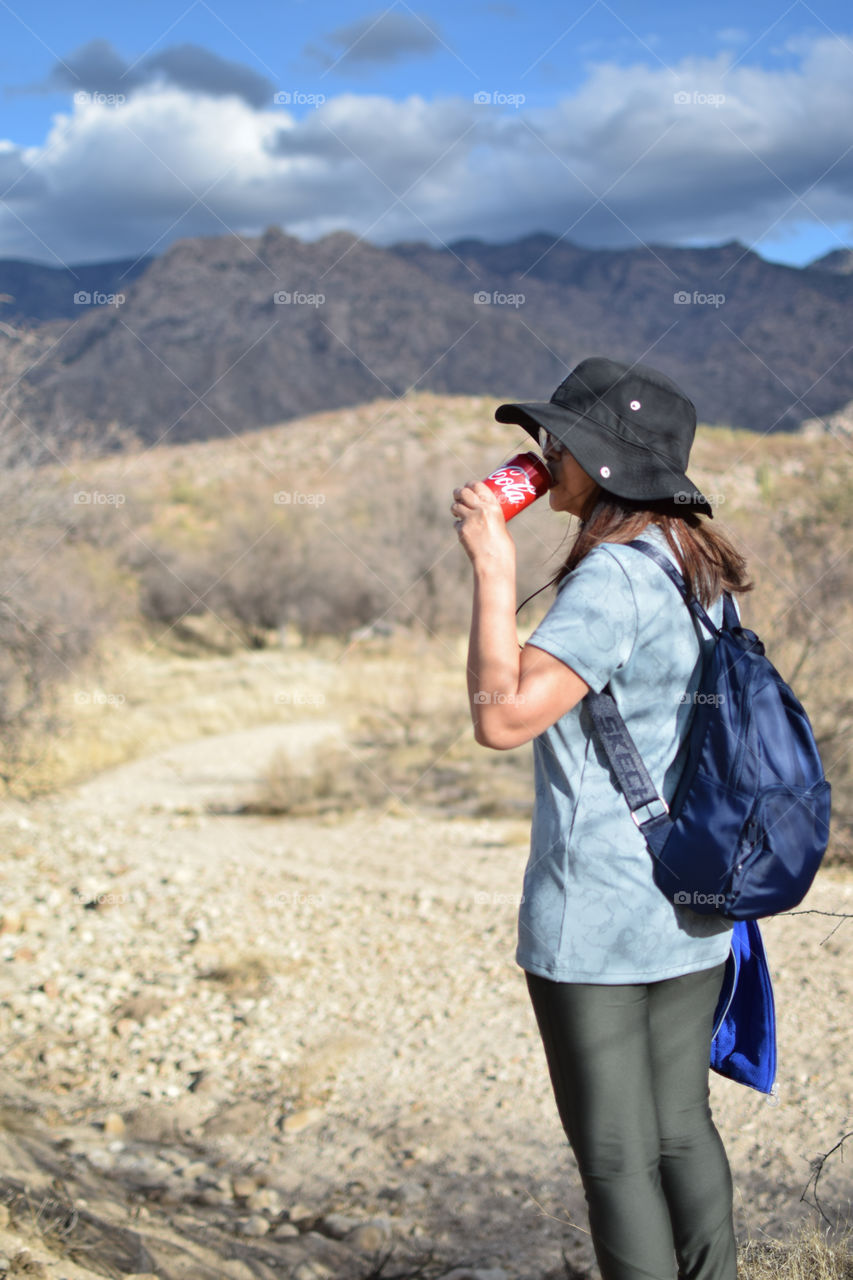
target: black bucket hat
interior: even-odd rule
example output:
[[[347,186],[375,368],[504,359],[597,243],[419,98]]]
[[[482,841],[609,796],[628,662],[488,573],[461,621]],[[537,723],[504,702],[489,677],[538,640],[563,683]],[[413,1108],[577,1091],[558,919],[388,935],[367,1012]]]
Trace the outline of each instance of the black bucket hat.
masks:
[[[559,386],[548,402],[501,404],[495,412],[497,422],[519,424],[542,445],[542,429],[559,441],[601,488],[621,498],[671,501],[679,507],[714,515],[708,500],[688,478],[685,471],[696,428],[696,408],[676,384],[660,371],[640,363],[628,365],[599,356],[583,360]]]

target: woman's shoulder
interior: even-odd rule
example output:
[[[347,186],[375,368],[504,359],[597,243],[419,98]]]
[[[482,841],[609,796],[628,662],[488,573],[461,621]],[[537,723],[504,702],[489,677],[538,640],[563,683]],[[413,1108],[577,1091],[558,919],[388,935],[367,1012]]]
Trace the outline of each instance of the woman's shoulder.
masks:
[[[609,557],[633,581],[646,579],[656,586],[669,583],[672,589],[671,580],[661,567],[653,559],[637,546],[631,545],[632,541],[648,543],[656,551],[663,553],[677,571],[681,572],[678,557],[660,527],[650,523],[637,538],[630,541],[606,541],[599,543],[592,553],[600,552]]]
[[[568,573],[562,578],[557,587],[558,593],[562,594],[564,589],[571,584],[574,591],[586,589],[608,589],[618,585],[630,589],[630,576],[626,571],[626,562],[618,553],[624,549],[624,544],[613,542],[600,542],[585,554],[582,560]]]
[[[607,576],[617,579],[624,578],[629,587],[637,580],[638,574],[642,578],[647,577],[655,583],[659,579],[664,583],[668,580],[660,567],[637,547],[623,541],[605,541],[599,543],[587,553],[569,577],[583,570],[588,574]],[[657,549],[664,552],[677,569],[678,561],[661,530],[655,526],[651,526],[640,535],[640,539],[649,543]]]
[[[619,564],[630,583],[639,613],[647,616],[662,610],[672,619],[684,619],[690,622],[689,630],[695,630],[696,626],[680,593],[670,577],[652,558],[628,543],[600,543],[596,550],[605,550],[611,557],[613,562]],[[682,572],[678,557],[660,527],[651,524],[639,537],[664,554],[678,573]],[[723,595],[721,594],[705,609],[714,626],[721,626],[723,617]],[[700,627],[702,640],[709,640]],[[740,610],[735,597],[736,610],[740,618]]]

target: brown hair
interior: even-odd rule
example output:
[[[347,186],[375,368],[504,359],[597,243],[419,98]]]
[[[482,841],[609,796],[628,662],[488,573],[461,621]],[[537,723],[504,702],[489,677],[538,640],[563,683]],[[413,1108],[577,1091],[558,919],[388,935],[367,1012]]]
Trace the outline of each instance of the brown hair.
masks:
[[[579,531],[566,559],[554,581],[558,584],[599,544],[605,542],[625,543],[637,537],[652,521],[659,526],[675,556],[688,589],[706,609],[723,591],[740,593],[752,590],[753,584],[747,578],[746,561],[724,534],[711,526],[707,518],[693,511],[680,509],[672,500],[652,501],[621,498],[599,488],[591,497]]]

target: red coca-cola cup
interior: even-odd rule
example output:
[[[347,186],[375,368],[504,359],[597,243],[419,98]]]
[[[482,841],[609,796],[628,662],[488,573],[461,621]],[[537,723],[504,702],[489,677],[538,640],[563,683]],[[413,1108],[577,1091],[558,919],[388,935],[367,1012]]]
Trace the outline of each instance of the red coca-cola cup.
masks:
[[[506,522],[544,494],[556,483],[544,459],[533,452],[524,452],[514,456],[482,481],[493,491],[500,501]]]

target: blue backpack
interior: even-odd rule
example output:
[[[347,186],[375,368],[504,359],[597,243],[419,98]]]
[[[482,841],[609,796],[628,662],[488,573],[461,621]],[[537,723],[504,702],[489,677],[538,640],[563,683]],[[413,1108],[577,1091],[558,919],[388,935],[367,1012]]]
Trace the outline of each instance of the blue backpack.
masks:
[[[804,709],[765,655],[764,647],[754,632],[741,627],[731,596],[725,592],[723,625],[718,629],[695,598],[689,597],[684,580],[666,556],[648,542],[638,539],[627,544],[649,556],[671,579],[695,618],[716,640],[696,694],[686,763],[670,807],[658,793],[608,689],[587,694],[585,700],[616,778],[652,856],[654,881],[669,900],[701,914],[718,913],[735,920],[753,920],[788,910],[802,901],[816,874],[829,837],[830,792],[812,729]],[[640,821],[640,810],[656,804],[660,811]]]
[[[717,641],[698,688],[688,743],[688,758],[670,807],[657,792],[609,691],[589,692],[585,699],[612,769],[652,856],[654,881],[670,900],[703,914],[719,913],[734,920],[731,945],[713,1024],[710,1065],[715,1072],[764,1093],[774,1093],[777,1062],[774,996],[758,918],[790,909],[801,901],[813,881],[829,839],[830,793],[810,723],[800,703],[766,657],[763,644],[753,632],[741,627],[731,596],[725,592],[723,624],[717,629],[665,555],[639,538],[627,544],[646,554],[668,574],[695,618]],[[641,821],[639,811],[655,803],[662,811]]]

